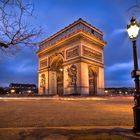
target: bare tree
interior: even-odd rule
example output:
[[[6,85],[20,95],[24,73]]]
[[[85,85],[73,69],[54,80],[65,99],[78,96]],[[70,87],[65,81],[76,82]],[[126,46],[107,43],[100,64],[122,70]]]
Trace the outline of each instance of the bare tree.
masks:
[[[5,50],[7,49],[5,48],[14,48],[17,46],[25,45],[28,46],[35,46],[37,43],[35,37],[36,37],[41,34],[41,29],[37,29],[32,26],[28,24],[27,20],[29,20],[29,17],[32,17],[33,10],[33,6],[30,2],[29,0],[0,0],[0,49]]]

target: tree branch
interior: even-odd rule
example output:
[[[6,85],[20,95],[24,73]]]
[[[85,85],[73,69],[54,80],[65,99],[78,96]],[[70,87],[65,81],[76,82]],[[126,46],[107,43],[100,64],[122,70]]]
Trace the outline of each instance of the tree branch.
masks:
[[[25,3],[25,1],[23,0],[13,0],[15,1],[9,0],[0,0],[0,48],[6,48],[18,46],[22,45],[31,46],[37,44],[36,39],[32,39],[38,36],[42,33],[42,30],[31,27],[25,22],[25,20],[27,17],[26,13],[27,14],[31,17],[32,17],[33,11],[33,5],[30,3]]]

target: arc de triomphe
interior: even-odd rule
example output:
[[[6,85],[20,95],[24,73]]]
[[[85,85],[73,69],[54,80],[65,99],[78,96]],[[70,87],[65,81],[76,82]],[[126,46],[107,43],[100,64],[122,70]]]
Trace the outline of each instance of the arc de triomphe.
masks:
[[[100,95],[104,94],[104,47],[106,44],[103,38],[103,33],[98,29],[94,27],[82,19],[78,19],[78,20],[51,36],[47,39],[40,43],[40,48],[37,53],[39,60],[38,83],[39,94],[54,95],[60,95],[58,96],[75,94],[80,95]]]

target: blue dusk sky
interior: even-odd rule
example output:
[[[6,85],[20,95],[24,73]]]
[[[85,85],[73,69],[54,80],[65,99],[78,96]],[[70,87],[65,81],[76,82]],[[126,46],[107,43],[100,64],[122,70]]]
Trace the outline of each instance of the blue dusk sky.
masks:
[[[128,9],[136,4],[135,0],[32,0],[34,5],[34,19],[26,21],[35,26],[42,26],[44,34],[39,40],[41,41],[46,38],[80,18],[82,18],[89,23],[103,31],[104,35],[104,40],[108,43],[105,47],[105,63],[104,61],[105,67],[105,87],[121,87],[125,86],[129,87],[134,85],[133,78],[132,80],[130,74],[133,69],[133,61],[132,46],[131,42],[128,37],[126,30],[126,26],[129,22],[133,12],[131,13]],[[22,49],[14,55],[7,55],[1,53],[0,62],[0,86],[8,86],[10,82],[25,83],[33,83],[37,84],[38,76],[37,71],[38,73],[38,59],[36,53],[38,47],[31,49],[33,48],[22,47]],[[138,52],[140,55],[140,43],[139,38],[137,44],[138,48]],[[136,9],[139,14],[140,15],[139,9]],[[136,19],[140,21],[140,16]]]

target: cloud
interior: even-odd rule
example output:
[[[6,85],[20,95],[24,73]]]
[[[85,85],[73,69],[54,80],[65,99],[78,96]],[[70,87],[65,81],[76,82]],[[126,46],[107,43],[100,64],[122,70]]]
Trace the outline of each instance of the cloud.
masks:
[[[133,62],[131,61],[127,63],[119,63],[109,66],[105,66],[105,84],[107,87],[114,86],[133,86],[134,84],[133,79],[131,77],[131,72],[133,69]]]
[[[117,63],[111,66],[107,67],[106,68],[107,71],[110,72],[114,72],[126,69],[128,70],[129,69],[133,69],[133,62],[131,61],[127,63]]]
[[[35,53],[36,52],[29,48],[25,48],[18,53],[13,56],[4,56],[3,59],[0,59],[0,86],[8,86],[10,82],[25,83],[33,83],[37,84],[37,76],[38,64],[37,57]]]

